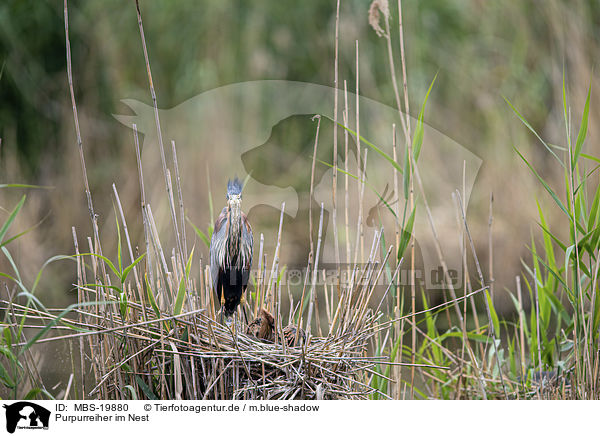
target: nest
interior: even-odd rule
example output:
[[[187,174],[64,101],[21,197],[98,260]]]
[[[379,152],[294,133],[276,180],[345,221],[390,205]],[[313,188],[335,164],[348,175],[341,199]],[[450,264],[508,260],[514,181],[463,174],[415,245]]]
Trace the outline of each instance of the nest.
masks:
[[[319,337],[309,336],[297,346],[290,347],[279,337],[272,343],[260,340],[243,332],[243,325],[235,324],[230,327],[219,324],[207,317],[201,315],[193,317],[193,325],[188,326],[193,330],[187,343],[172,344],[170,348],[155,347],[154,352],[166,356],[180,356],[181,368],[176,371],[187,372],[185,379],[193,381],[182,386],[182,392],[175,393],[183,398],[224,399],[332,399],[365,398],[374,390],[367,385],[366,369],[376,364],[372,359],[366,358],[368,335],[358,335],[350,333],[340,336]]]
[[[106,399],[132,398],[131,391],[137,392],[134,398],[215,399],[365,399],[376,390],[369,385],[369,377],[383,358],[368,357],[369,342],[381,328],[371,311],[364,314],[359,330],[347,328],[349,323],[341,323],[326,336],[320,337],[298,332],[296,345],[287,339],[278,319],[274,320],[276,332],[272,337],[273,341],[260,339],[246,332],[247,326],[239,317],[230,325],[223,324],[206,309],[198,309],[175,316],[158,316],[152,309],[142,312],[143,306],[132,303],[136,307],[137,321],[132,323],[131,314],[126,321],[113,314],[112,326],[107,323],[110,313],[96,315],[92,312],[78,310],[81,319],[87,318],[87,322],[69,321],[87,328],[89,333],[70,335],[74,338],[86,336],[96,383],[89,393],[91,397]]]
[[[25,316],[31,322],[69,333],[38,339],[38,343],[61,340],[79,341],[81,356],[81,374],[74,374],[76,379],[87,379],[87,384],[84,388],[86,398],[110,399],[367,399],[376,389],[370,386],[370,378],[376,373],[375,366],[386,363],[386,357],[368,357],[369,341],[386,328],[377,322],[371,311],[365,315],[361,330],[346,329],[343,322],[324,338],[298,331],[296,345],[289,346],[291,339],[282,328],[272,336],[273,341],[260,339],[246,332],[247,326],[237,318],[232,325],[222,324],[207,313],[207,309],[199,309],[176,316],[158,316],[152,309],[142,313],[144,306],[132,302],[128,303],[139,317],[134,323],[130,312],[125,320],[118,315],[117,304],[76,308],[66,316],[64,310],[40,310],[3,300],[3,307],[17,317]],[[85,376],[91,362],[93,387]]]

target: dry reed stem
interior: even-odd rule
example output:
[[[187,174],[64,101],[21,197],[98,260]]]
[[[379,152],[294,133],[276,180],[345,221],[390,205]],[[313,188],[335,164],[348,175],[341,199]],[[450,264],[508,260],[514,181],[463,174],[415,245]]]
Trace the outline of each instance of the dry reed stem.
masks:
[[[316,299],[316,294],[315,290],[317,275],[317,270],[319,262],[319,258],[321,246],[322,239],[323,221],[323,214],[324,206],[321,202],[321,208],[319,225],[317,246],[313,269],[310,292],[309,295],[309,302],[307,318],[305,331],[310,332],[311,328],[311,324],[313,311],[313,307],[315,303]],[[298,336],[298,331],[296,336]]]
[[[282,233],[283,219],[285,211],[285,201],[281,207],[280,218],[277,237],[277,243],[273,260],[272,266],[265,297],[265,301],[268,301],[269,293],[272,289],[273,285],[277,280],[277,274],[279,263],[279,252],[281,244],[281,237]],[[271,311],[274,306],[274,298],[271,302]]]
[[[498,357],[498,345],[499,341],[498,336],[500,332],[497,332],[493,323],[488,299],[486,297],[485,301],[485,305],[491,332],[492,334],[494,350],[496,357],[496,361],[505,397],[508,398],[502,370],[501,363]],[[460,192],[456,189],[456,194],[458,198],[461,212],[462,219],[464,224],[465,230],[476,266],[481,287],[485,285],[483,275],[476,252],[474,245],[467,222],[465,212],[461,198]]]
[[[77,141],[85,191],[89,212],[95,239],[98,249],[99,254],[101,254],[100,240],[98,230],[97,217],[94,211],[93,203],[89,186],[85,161],[77,108],[73,85],[73,79],[71,63],[71,54],[69,34],[68,5],[66,0],[64,0],[64,15],[65,31],[67,74],[73,114]],[[105,268],[103,262],[101,267]]]
[[[157,103],[157,99],[154,87],[149,59],[144,32],[139,0],[136,0],[136,8],[138,24],[146,68],[151,96],[153,107],[161,160],[168,198],[172,200],[173,194],[170,185],[161,128]],[[183,247],[178,229],[178,225],[174,206],[170,200],[170,212],[179,254],[182,262],[185,262],[187,255],[183,253]]]
[[[345,195],[344,200],[344,205],[345,231],[344,236],[346,244],[346,256],[345,263],[349,264],[351,256],[349,222],[349,168],[348,164],[349,156],[349,136],[348,132],[349,124],[348,119],[349,113],[347,83],[344,79],[344,102],[343,121],[345,129],[344,130],[344,168],[345,172],[344,179],[344,191]]]
[[[360,134],[360,117],[359,78],[360,74],[359,61],[359,43],[356,39],[356,51],[355,57],[356,63],[355,72],[356,78],[355,91],[356,139],[356,151],[358,184],[359,183],[357,191],[358,193],[359,215],[357,226],[358,226],[354,261],[356,264],[356,252],[358,251],[359,241],[359,235],[361,248],[363,243],[362,228],[362,216],[363,210],[362,197],[364,190],[364,186],[361,168],[361,157]],[[362,261],[362,255],[361,257],[361,263]]]
[[[180,212],[181,232],[181,237],[183,244],[183,252],[186,257],[182,259],[182,263],[186,261],[188,252],[187,247],[187,242],[185,226],[185,211],[183,199],[183,194],[181,186],[181,179],[178,162],[176,148],[174,139],[171,141],[172,147],[173,163],[174,165],[176,181],[177,190],[177,194]]]
[[[314,146],[312,162],[311,171],[310,193],[309,204],[309,234],[310,250],[310,254],[312,254],[314,249],[313,245],[312,212],[312,204],[314,193],[314,182],[315,172],[316,158],[319,138],[319,134],[321,119],[320,115],[315,115],[311,120],[317,119],[317,126],[316,130]]]
[[[339,26],[340,0],[337,0],[335,30],[335,45],[334,68],[334,107],[333,152],[332,197],[332,214],[335,257],[336,261],[336,265],[340,265],[339,242],[337,224],[337,183],[338,161],[338,87],[338,70]]]

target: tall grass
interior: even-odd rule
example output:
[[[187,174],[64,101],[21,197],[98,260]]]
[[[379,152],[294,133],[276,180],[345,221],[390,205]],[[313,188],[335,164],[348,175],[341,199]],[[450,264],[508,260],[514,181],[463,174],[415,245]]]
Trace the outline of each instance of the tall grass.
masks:
[[[530,358],[529,372],[537,371],[541,378],[547,370],[553,374],[568,374],[572,387],[574,397],[589,399],[598,397],[598,376],[600,305],[597,284],[600,236],[598,211],[600,203],[600,190],[597,171],[600,160],[596,157],[583,153],[583,146],[587,135],[591,88],[590,84],[576,137],[571,119],[567,93],[563,79],[562,95],[565,130],[564,144],[558,146],[545,142],[520,113],[511,105],[515,113],[546,149],[558,166],[563,170],[564,184],[561,191],[553,189],[548,181],[541,177],[532,164],[519,150],[515,150],[552,199],[555,207],[563,214],[563,226],[568,228],[568,237],[560,236],[565,233],[549,226],[544,212],[538,201],[539,226],[543,242],[542,246],[537,246],[533,237],[530,246],[532,257],[530,264],[524,264],[527,273],[524,277],[531,301],[535,301],[535,310],[531,311],[529,324],[521,327],[525,332],[529,331],[528,345]],[[517,310],[522,311],[522,305],[515,300]]]

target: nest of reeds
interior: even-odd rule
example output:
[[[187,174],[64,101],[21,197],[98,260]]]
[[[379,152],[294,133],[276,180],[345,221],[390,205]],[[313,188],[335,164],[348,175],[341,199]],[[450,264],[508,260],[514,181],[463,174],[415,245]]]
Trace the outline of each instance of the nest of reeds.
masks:
[[[264,341],[245,333],[241,322],[228,326],[219,323],[201,311],[173,319],[148,323],[94,336],[94,348],[99,349],[103,342],[113,342],[117,347],[111,357],[122,359],[113,365],[113,370],[104,370],[99,382],[91,393],[104,398],[122,398],[128,395],[123,386],[138,386],[143,396],[182,399],[333,399],[366,398],[373,390],[368,384],[368,370],[374,366],[377,359],[368,358],[366,352],[372,329],[318,337],[309,335],[296,346],[288,346],[285,340]],[[137,350],[133,355],[122,352],[126,350]]]

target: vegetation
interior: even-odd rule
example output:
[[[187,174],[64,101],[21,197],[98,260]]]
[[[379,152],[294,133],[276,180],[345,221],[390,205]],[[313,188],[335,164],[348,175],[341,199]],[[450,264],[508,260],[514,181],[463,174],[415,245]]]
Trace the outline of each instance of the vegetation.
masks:
[[[112,242],[104,246],[88,178],[73,75],[67,2],[64,9],[68,82],[92,236],[82,239],[73,226],[74,255],[50,257],[32,281],[23,278],[10,246],[29,231],[12,232],[26,202],[25,195],[11,208],[0,228],[0,246],[8,268],[0,272],[6,297],[2,299],[3,319],[0,341],[0,378],[5,398],[202,399],[304,398],[309,399],[365,398],[380,399],[436,398],[445,399],[598,399],[600,296],[597,291],[600,262],[600,187],[597,181],[600,158],[584,152],[590,118],[591,83],[578,128],[573,123],[564,72],[561,92],[565,140],[557,145],[545,140],[509,98],[506,105],[541,145],[561,174],[561,188],[544,176],[521,146],[513,149],[553,203],[551,211],[529,191],[529,201],[537,205],[539,222],[527,245],[529,252],[513,285],[501,289],[494,276],[493,196],[489,198],[487,271],[480,260],[481,243],[475,239],[466,212],[466,192],[457,190],[454,197],[462,244],[460,253],[445,254],[463,258],[464,276],[461,286],[453,285],[442,250],[437,251],[446,286],[443,301],[437,301],[415,280],[416,246],[412,235],[416,208],[421,207],[432,217],[419,170],[427,102],[437,86],[435,77],[424,94],[417,121],[411,124],[401,10],[391,9],[386,1],[374,0],[369,11],[369,23],[387,49],[387,64],[404,144],[396,144],[395,126],[392,154],[363,136],[345,120],[332,119],[336,148],[337,130],[357,139],[360,155],[383,155],[395,177],[396,204],[390,204],[384,192],[376,195],[396,217],[395,241],[386,241],[382,228],[363,254],[358,242],[352,247],[354,262],[346,267],[349,283],[323,283],[317,275],[323,244],[323,205],[318,214],[310,212],[310,250],[300,294],[282,281],[287,263],[280,250],[286,240],[285,207],[282,203],[274,254],[266,251],[262,233],[255,256],[258,264],[247,301],[232,327],[219,323],[207,266],[185,230],[193,228],[199,242],[208,245],[212,229],[194,225],[186,215],[175,143],[166,148],[158,135],[171,238],[160,237],[153,209],[146,198],[138,132],[134,125],[134,140],[141,206],[128,226],[125,210],[133,209],[122,202],[115,184],[111,189],[116,220],[109,234]],[[38,294],[46,265],[59,261],[75,267],[77,302],[63,309],[47,309]],[[292,322],[308,331],[308,338],[291,347],[276,334],[274,342],[263,342],[246,334],[243,313],[256,316],[263,306],[275,315],[276,331]],[[49,388],[38,368],[41,349],[57,342],[69,344],[70,376],[60,390]],[[347,195],[349,183],[355,183],[361,193],[366,186],[365,167],[354,173],[337,162],[319,162],[316,154],[320,138],[317,126],[312,164],[332,167],[334,192]],[[137,15],[153,107],[160,131],[160,119],[139,5]],[[130,235],[131,222],[143,229],[143,248],[139,249]],[[498,294],[505,291],[515,310],[498,310]],[[399,277],[400,268],[408,268],[411,284],[402,287]],[[30,185],[4,184],[2,190],[39,189]],[[378,280],[387,276],[390,285],[379,293]],[[335,42],[335,80],[338,84],[338,46]],[[399,48],[393,48],[392,32],[399,31]],[[429,223],[439,248],[438,232],[432,219]],[[338,3],[335,25],[336,42],[340,23]],[[316,118],[319,126],[325,115]]]

